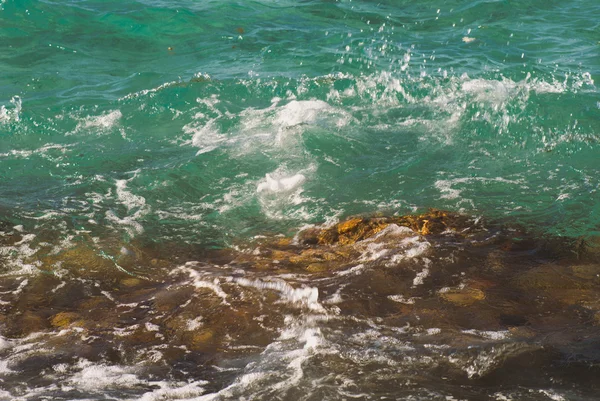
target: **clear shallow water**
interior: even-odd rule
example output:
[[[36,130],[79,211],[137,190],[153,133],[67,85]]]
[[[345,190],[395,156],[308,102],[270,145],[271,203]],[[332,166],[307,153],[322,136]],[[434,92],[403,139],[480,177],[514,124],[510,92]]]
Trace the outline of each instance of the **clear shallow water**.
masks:
[[[600,232],[600,96],[596,85],[600,77],[600,6],[594,1],[466,2],[408,2],[310,1],[201,2],[183,1],[96,2],[6,1],[0,2],[0,216],[3,233],[22,233],[2,246],[2,277],[22,283],[48,269],[44,257],[92,243],[94,252],[116,260],[129,250],[148,245],[162,250],[159,259],[169,260],[185,253],[166,270],[198,257],[204,250],[237,247],[258,235],[294,235],[300,228],[361,213],[406,214],[434,207],[533,230],[537,237],[591,238]],[[157,272],[136,266],[128,267],[145,278],[163,277]],[[117,390],[117,398],[133,397]]]

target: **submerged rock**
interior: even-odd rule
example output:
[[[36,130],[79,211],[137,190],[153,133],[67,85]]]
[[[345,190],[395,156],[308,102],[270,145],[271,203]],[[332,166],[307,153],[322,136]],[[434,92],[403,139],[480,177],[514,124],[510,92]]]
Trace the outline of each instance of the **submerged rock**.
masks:
[[[50,320],[51,326],[58,328],[64,328],[76,322],[81,320],[81,316],[79,314],[72,312],[60,312],[52,317]]]
[[[445,300],[456,305],[461,306],[468,306],[472,305],[477,302],[485,299],[485,294],[482,290],[475,288],[464,287],[466,288],[448,288],[442,289],[439,293],[440,297]]]
[[[0,278],[0,335],[25,342],[33,332],[43,346],[47,369],[64,363],[65,355],[127,365],[170,366],[177,375],[179,366],[207,369],[224,361],[263,356],[300,342],[301,351],[318,355],[322,343],[345,347],[357,345],[357,352],[342,354],[346,366],[384,363],[387,368],[417,372],[413,378],[439,371],[451,380],[462,383],[494,377],[499,372],[510,371],[510,366],[535,366],[526,356],[533,353],[549,367],[573,350],[578,338],[588,338],[596,333],[600,322],[600,268],[597,261],[545,256],[537,239],[521,230],[484,227],[465,216],[438,210],[417,215],[399,216],[352,217],[331,226],[309,228],[292,237],[265,237],[213,253],[165,244],[155,248],[141,243],[123,245],[115,241],[108,246],[83,241],[59,253],[43,255],[36,261],[40,271],[36,276]],[[577,345],[577,353],[592,348],[592,342]],[[29,357],[15,358],[14,367]],[[561,249],[560,255],[577,255]]]

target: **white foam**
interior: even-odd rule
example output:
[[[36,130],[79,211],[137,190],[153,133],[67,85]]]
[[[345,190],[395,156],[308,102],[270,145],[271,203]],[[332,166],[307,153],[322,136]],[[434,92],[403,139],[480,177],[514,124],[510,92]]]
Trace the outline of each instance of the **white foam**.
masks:
[[[363,248],[359,260],[363,262],[378,260],[383,258],[390,254],[398,251],[400,247],[405,247],[412,244],[412,242],[406,242],[406,240],[412,241],[412,238],[418,238],[410,228],[405,227],[394,224],[390,224],[385,228],[372,237],[360,242],[358,246]],[[398,242],[400,238],[405,238],[399,242]],[[396,254],[392,258],[397,256]]]
[[[295,288],[284,281],[280,280],[276,281],[271,281],[251,280],[243,278],[228,278],[228,280],[238,283],[239,285],[252,287],[260,289],[266,289],[278,291],[282,296],[285,301],[293,305],[297,305],[302,307],[306,307],[311,310],[322,312],[325,311],[323,307],[318,301],[319,292],[317,287],[309,287]]]
[[[522,184],[523,180],[511,180],[500,177],[489,178],[483,177],[462,177],[458,178],[437,180],[433,185],[442,193],[441,198],[444,199],[456,199],[460,197],[463,190],[454,189],[453,186],[457,184],[469,184],[473,182],[492,183],[494,182],[499,183],[511,184],[515,185]]]
[[[425,267],[421,272],[417,273],[414,279],[413,280],[413,287],[415,287],[423,284],[425,279],[429,276],[430,272],[429,268]]]
[[[188,320],[186,323],[186,330],[191,331],[193,331],[203,326],[203,319],[200,315],[194,319]]]
[[[503,79],[502,81],[482,79],[471,79],[465,78],[465,79],[461,87],[462,92],[469,94],[475,95],[475,100],[482,102],[494,102],[498,103],[505,102],[512,94],[514,97],[514,92],[519,86],[513,81],[509,79]]]
[[[252,394],[255,398],[266,399],[277,399],[286,394],[290,388],[297,386],[304,376],[303,365],[315,355],[326,353],[335,353],[335,351],[328,350],[322,333],[316,324],[326,317],[303,314],[300,319],[290,316],[286,316],[283,329],[278,339],[267,346],[258,360],[246,365],[245,371],[229,386],[215,393],[202,396],[194,399],[194,401],[210,401],[220,399],[245,399],[245,394]]]
[[[309,127],[315,125],[321,125],[332,130],[336,130],[346,125],[351,119],[350,114],[336,108],[321,100],[309,100],[301,101],[293,100],[281,106],[281,99],[274,98],[270,106],[261,109],[247,108],[238,114],[239,122],[226,133],[221,131],[220,127],[224,121],[230,122],[232,115],[211,110],[209,119],[203,114],[197,116],[197,120],[182,127],[185,134],[192,135],[191,141],[184,142],[199,148],[197,155],[221,148],[236,157],[242,157],[248,154],[254,154],[258,151],[268,153],[272,157],[282,157],[286,159],[290,156],[297,158],[301,153],[301,134]]]
[[[550,400],[555,401],[567,401],[567,399],[561,395],[552,390],[547,390],[542,389],[538,390],[540,394],[547,396]]]
[[[84,118],[80,121],[76,127],[75,132],[81,131],[82,130],[97,129],[97,132],[105,132],[110,129],[114,127],[122,117],[121,111],[117,109],[102,114],[98,116],[91,116]]]
[[[12,342],[1,336],[0,337],[0,350],[3,350],[8,349],[12,347]]]
[[[38,266],[42,263],[38,260],[32,260],[32,258],[39,249],[39,243],[36,248],[33,244],[37,235],[31,234],[25,234],[20,241],[12,245],[6,246],[0,246],[0,256],[6,256],[7,258],[5,263],[6,267],[9,267],[10,275],[22,275],[27,276],[38,271]]]
[[[49,143],[37,149],[31,150],[19,150],[13,149],[9,151],[4,153],[0,153],[0,157],[8,157],[21,158],[26,159],[33,155],[38,155],[46,159],[53,161],[58,160],[54,157],[50,157],[48,154],[49,151],[54,150],[58,151],[64,155],[72,145],[68,145],[54,144]]]
[[[335,272],[336,275],[341,276],[355,275],[359,275],[364,272],[365,268],[365,264],[359,264],[348,269],[340,271]]]
[[[364,262],[379,260],[391,252],[392,249],[386,248],[386,244],[369,242],[365,244],[362,251],[359,261]]]
[[[510,337],[510,331],[506,330],[502,331],[485,331],[477,330],[471,329],[473,330],[462,330],[463,333],[477,336],[485,338],[496,341],[502,340]]]
[[[295,189],[299,187],[306,181],[306,177],[302,174],[296,174],[291,176],[275,177],[271,174],[266,174],[265,179],[258,184],[257,189],[257,193],[266,192],[270,192],[274,193],[283,192],[287,192]]]
[[[269,218],[278,220],[287,219],[310,220],[319,210],[317,205],[313,205],[312,199],[303,195],[304,189],[303,184],[316,172],[316,167],[313,163],[302,169],[291,172],[284,164],[273,172],[266,174],[264,179],[256,183],[256,191],[253,197],[257,197],[261,207],[262,212]],[[304,204],[308,204],[305,206],[299,206]]]
[[[14,372],[9,366],[9,360],[4,358],[0,360],[0,376],[2,375],[6,375],[14,373]],[[6,340],[4,337],[0,336],[0,351],[3,350],[9,349],[13,347],[13,345],[12,341]],[[2,382],[1,378],[0,380],[0,384]]]
[[[18,122],[20,118],[20,114],[22,107],[22,101],[19,96],[15,96],[11,98],[10,103],[14,106],[8,109],[4,106],[0,106],[0,123],[5,123],[13,121],[14,122]]]
[[[127,388],[142,384],[146,384],[146,381],[139,379],[135,372],[134,368],[115,366],[111,366],[103,364],[95,364],[86,360],[80,360],[76,367],[82,369],[73,375],[66,383],[80,390],[97,391],[112,388]]]
[[[199,149],[196,154],[197,155],[209,152],[218,148],[222,144],[227,142],[227,137],[219,132],[216,126],[215,120],[211,119],[206,124],[199,127],[196,126],[192,123],[183,127],[183,131],[188,134],[192,134],[192,145],[198,147]]]
[[[128,211],[134,208],[141,208],[146,205],[146,201],[144,197],[132,194],[127,188],[127,184],[131,179],[127,180],[117,180],[115,184],[116,186],[116,193],[119,200],[126,206]]]
[[[131,93],[119,99],[119,101],[136,98],[142,96],[148,95],[149,94],[153,94],[161,90],[169,87],[174,86],[179,84],[179,81],[172,81],[165,83],[151,89],[142,90],[137,92]]]
[[[218,278],[215,278],[211,281],[205,279],[206,276],[204,276],[198,271],[189,267],[181,266],[174,270],[172,274],[177,271],[183,272],[189,275],[192,280],[193,280],[192,284],[197,288],[205,288],[213,291],[216,295],[222,299],[224,304],[229,305],[227,301],[227,294],[223,290],[220,285]]]
[[[307,328],[298,336],[296,332],[294,335],[300,342],[304,343],[302,348],[291,352],[284,356],[289,360],[287,368],[292,372],[286,380],[277,383],[272,387],[277,390],[289,388],[297,384],[305,374],[302,368],[303,363],[308,360],[311,355],[322,343],[322,335],[320,329],[316,328]]]
[[[327,103],[320,100],[311,100],[301,101],[293,100],[281,108],[278,112],[273,122],[281,127],[286,128],[302,124],[314,123],[321,115],[323,111],[329,111],[333,108]]]
[[[415,303],[415,300],[418,298],[406,298],[403,296],[399,294],[395,295],[389,295],[388,298],[389,299],[395,302],[411,305]]]
[[[139,171],[135,170],[132,178],[125,180],[117,180],[115,181],[117,199],[127,208],[127,213],[134,213],[121,218],[112,210],[105,211],[105,216],[108,220],[125,227],[130,236],[143,233],[144,229],[142,225],[138,220],[150,212],[150,207],[146,204],[146,200],[143,196],[136,195],[127,189],[127,184],[131,181],[136,178]]]
[[[209,383],[206,381],[197,381],[189,383],[171,383],[162,381],[160,382],[150,382],[154,386],[158,386],[158,389],[145,393],[136,401],[160,401],[172,399],[173,400],[195,400],[204,393],[204,385]]]
[[[378,239],[391,238],[400,237],[413,236],[415,235],[414,231],[407,227],[403,226],[399,226],[395,224],[390,224],[381,231],[374,236],[374,239]]]

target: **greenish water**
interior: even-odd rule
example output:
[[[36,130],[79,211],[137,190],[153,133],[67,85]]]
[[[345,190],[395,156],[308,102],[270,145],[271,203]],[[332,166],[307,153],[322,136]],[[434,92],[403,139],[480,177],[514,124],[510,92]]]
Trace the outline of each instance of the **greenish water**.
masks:
[[[401,215],[438,208],[534,231],[537,238],[587,238],[600,235],[600,4],[597,0],[459,1],[356,0],[206,1],[178,0],[102,1],[74,0],[56,1],[0,0],[0,231],[24,236],[0,248],[2,278],[23,280],[17,290],[5,281],[2,294],[18,294],[43,267],[42,256],[59,254],[82,243],[95,243],[102,257],[117,259],[142,243],[174,251],[160,258],[170,260],[179,246],[201,250],[233,247],[260,235],[293,235],[306,225],[334,222],[355,214]],[[77,395],[45,386],[48,399],[135,399],[145,392],[134,390],[109,392],[85,385]],[[18,399],[39,399],[35,389],[11,384],[5,390]],[[361,400],[377,393],[364,382],[352,394]],[[179,398],[202,394],[205,377],[199,374],[194,388]],[[125,371],[112,368],[106,356],[103,374],[121,378]],[[521,388],[515,399],[549,399],[536,389],[535,397]],[[409,392],[404,399],[437,399],[425,391]],[[299,399],[295,390],[277,398],[270,393],[256,399]],[[309,399],[343,399],[335,392],[318,393]],[[205,391],[221,391],[232,380],[229,376]],[[490,390],[484,398],[476,391],[470,399],[502,399]],[[461,395],[437,383],[440,396]],[[208,280],[231,282],[229,270]],[[234,399],[241,394],[224,392],[212,399]],[[70,362],[82,372],[90,373],[84,362]],[[160,390],[142,399],[161,399]],[[301,278],[293,286],[309,285]]]
[[[264,230],[280,232],[333,217],[371,211],[402,212],[433,207],[456,210],[538,226],[542,231],[577,236],[598,232],[600,217],[598,187],[600,178],[600,99],[595,85],[600,71],[598,5],[595,1],[543,2],[474,1],[419,4],[412,2],[199,2],[185,1],[95,2],[7,1],[2,4],[0,98],[0,168],[2,183],[0,202],[4,217],[17,224],[62,227],[65,233],[109,228],[128,237],[139,235],[217,245]],[[268,174],[275,179],[304,176],[290,188],[256,191]]]

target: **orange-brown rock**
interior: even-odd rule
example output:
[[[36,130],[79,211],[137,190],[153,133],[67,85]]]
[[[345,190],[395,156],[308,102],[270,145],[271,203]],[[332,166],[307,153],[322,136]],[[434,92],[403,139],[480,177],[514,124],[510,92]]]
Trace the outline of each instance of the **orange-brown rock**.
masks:
[[[466,217],[440,210],[432,209],[429,212],[418,215],[409,215],[397,217],[354,217],[336,224],[332,227],[315,232],[314,229],[309,230],[300,237],[304,242],[309,244],[316,239],[316,243],[323,245],[331,245],[335,244],[344,245],[349,245],[373,236],[384,229],[391,224],[408,227],[418,234],[423,235],[439,234],[447,230],[455,230],[465,225]]]
[[[81,317],[79,314],[72,312],[60,312],[52,317],[50,320],[51,326],[58,328],[63,328],[67,327],[81,319]]]
[[[459,288],[449,289],[445,291],[440,292],[439,295],[441,298],[453,304],[460,306],[469,306],[477,302],[485,299],[485,293],[481,290],[476,288],[466,287],[464,288]]]
[[[524,290],[545,291],[571,289],[582,289],[589,288],[594,284],[590,281],[574,275],[571,269],[564,266],[548,264],[533,268],[517,276],[515,282],[516,286]]]
[[[318,235],[318,243],[322,245],[340,244],[341,245],[352,244],[358,241],[363,240],[372,236],[383,229],[390,224],[385,218],[352,218],[342,222],[328,229],[322,230]]]
[[[43,270],[52,271],[63,271],[72,276],[90,278],[105,278],[109,277],[113,278],[126,277],[128,276],[119,270],[114,261],[100,251],[84,244],[65,250],[55,255],[49,255],[41,258]]]

